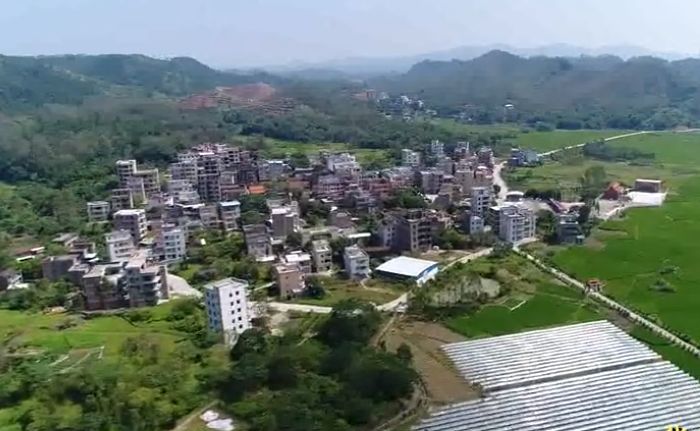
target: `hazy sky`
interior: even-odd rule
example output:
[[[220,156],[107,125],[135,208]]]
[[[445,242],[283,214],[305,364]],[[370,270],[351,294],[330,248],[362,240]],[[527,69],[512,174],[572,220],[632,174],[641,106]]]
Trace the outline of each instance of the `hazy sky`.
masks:
[[[520,47],[529,47],[560,42],[589,47],[617,44],[635,44],[656,50],[696,53],[700,50],[700,1],[695,0],[243,0],[0,0],[0,54],[141,53],[160,57],[188,55],[215,66],[237,67],[286,63],[299,60],[314,61],[355,56],[388,56],[414,54],[466,45],[504,43]]]

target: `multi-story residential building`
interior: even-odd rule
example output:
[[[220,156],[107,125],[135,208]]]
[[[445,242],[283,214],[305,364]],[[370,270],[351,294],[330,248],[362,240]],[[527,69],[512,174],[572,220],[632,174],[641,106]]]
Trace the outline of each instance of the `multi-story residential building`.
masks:
[[[345,248],[343,256],[344,260],[345,271],[350,278],[356,279],[369,277],[370,273],[370,268],[369,257],[366,252],[356,245],[353,245]]]
[[[524,207],[513,205],[511,206],[503,206],[500,211],[499,236],[503,241],[510,243],[515,244],[525,239],[535,237],[536,229],[536,217],[533,211]]]
[[[414,185],[415,179],[414,171],[412,167],[404,166],[396,167],[383,170],[382,172],[383,176],[387,178],[391,183],[393,188],[399,188],[410,187]]]
[[[170,263],[178,262],[186,258],[187,245],[186,236],[186,232],[181,228],[172,225],[162,226],[158,237],[157,246],[161,260]]]
[[[243,227],[244,237],[247,248],[247,254],[257,259],[266,258],[272,254],[272,249],[271,240],[265,225],[259,224],[255,225],[244,225]]]
[[[503,206],[497,205],[488,208],[484,218],[485,223],[491,227],[494,233],[498,234],[500,227],[500,215],[502,207]]]
[[[557,239],[559,243],[568,244],[581,244],[585,239],[585,237],[578,221],[578,213],[572,213],[570,214],[561,214],[557,215],[557,224],[556,229]]]
[[[87,203],[87,212],[89,221],[96,222],[107,221],[109,217],[110,211],[110,206],[109,202],[105,201],[92,201]]]
[[[406,251],[415,252],[428,250],[432,245],[432,236],[433,230],[431,221],[422,210],[412,210],[403,215],[399,215],[393,218],[395,222],[392,247],[399,251]]]
[[[487,211],[490,206],[492,198],[491,188],[487,187],[472,187],[471,192],[471,198],[470,198],[472,214],[481,216],[485,215]]]
[[[258,160],[256,164],[258,171],[258,180],[262,182],[267,181],[271,181],[276,180],[282,178],[286,174],[289,169],[289,167],[284,160]]]
[[[159,172],[158,169],[152,169],[138,170],[133,173],[133,178],[139,178],[141,182],[146,199],[157,195],[161,192]]]
[[[484,232],[484,218],[479,215],[473,214],[468,217],[468,234],[478,234]]]
[[[128,181],[134,174],[137,170],[137,164],[136,160],[118,160],[116,163],[116,170],[120,188],[128,188]]]
[[[487,167],[492,168],[494,164],[494,157],[493,150],[489,147],[482,147],[477,150],[477,157],[478,163],[486,166]]]
[[[218,206],[211,204],[213,205],[200,205],[198,208],[198,218],[201,223],[203,228],[211,230],[216,230],[220,229],[220,224],[218,212]]]
[[[437,194],[442,186],[443,174],[442,172],[435,169],[420,171],[419,173],[421,188],[422,191],[427,194]]]
[[[170,165],[169,169],[171,180],[185,181],[191,184],[193,187],[197,185],[198,179],[198,169],[196,159],[191,160],[184,160],[174,163]]]
[[[454,153],[454,157],[458,160],[467,159],[470,155],[470,143],[467,141],[458,141]]]
[[[347,153],[340,154],[331,154],[326,157],[326,167],[329,171],[342,178],[358,178],[362,170],[354,155]]]
[[[46,257],[42,262],[42,277],[52,282],[58,281],[66,276],[71,268],[79,261],[78,256],[74,254],[68,254],[66,255]],[[131,243],[129,237],[129,245],[134,246]]]
[[[299,222],[298,214],[290,207],[277,207],[271,209],[271,219],[272,233],[274,238],[286,238],[288,235],[297,231]]]
[[[345,211],[341,211],[334,209],[329,213],[328,219],[328,223],[330,226],[334,226],[341,229],[348,229],[354,226],[351,215]]]
[[[275,272],[280,298],[288,299],[300,295],[305,289],[304,272],[297,263],[282,263],[275,266]]]
[[[134,208],[134,201],[132,191],[128,188],[118,188],[112,190],[110,199],[111,207],[112,211],[118,211],[126,209],[130,209]]]
[[[343,201],[345,206],[360,211],[372,211],[376,206],[376,201],[373,195],[371,195],[368,191],[361,189],[358,185],[350,185],[346,191]]]
[[[113,215],[115,230],[124,230],[130,232],[133,242],[136,244],[140,243],[145,237],[147,232],[147,222],[145,210],[141,209],[130,209],[126,210],[119,210]]]
[[[117,230],[119,231],[114,231],[105,235],[105,239],[108,252],[109,262],[120,262],[128,260],[134,254],[136,250],[131,233],[127,230]]]
[[[160,187],[159,174],[157,169],[153,169],[139,170],[137,164],[136,160],[118,160],[116,163],[117,174],[120,188],[127,188],[131,189],[135,199],[145,202],[149,198],[160,192]]]
[[[379,199],[383,199],[390,195],[393,189],[392,183],[389,178],[384,177],[378,171],[372,171],[370,172],[365,172],[362,176],[360,183],[361,187],[368,192],[374,197]]]
[[[419,152],[408,149],[402,149],[401,153],[402,159],[402,165],[408,167],[416,168],[420,166],[421,162],[421,156]]]
[[[169,295],[167,280],[167,270],[165,266],[151,263],[144,253],[140,253],[130,259],[124,267],[125,277],[130,307],[135,307],[152,306],[157,305],[160,300],[167,299]]]
[[[136,176],[132,176],[127,179],[127,187],[131,192],[133,198],[136,205],[141,205],[147,202],[146,190],[144,184],[144,179],[140,177]]]
[[[430,150],[432,155],[438,160],[445,156],[444,148],[444,144],[441,141],[437,140],[432,140],[430,146]]]
[[[123,308],[128,306],[127,295],[126,277],[121,265],[96,265],[92,267],[79,268],[82,270],[78,278],[78,284],[85,303],[86,310],[99,310]]]
[[[335,175],[325,175],[319,177],[314,186],[313,189],[315,195],[321,198],[334,199],[332,200],[339,199],[343,196],[346,184],[342,179]]]
[[[329,272],[332,268],[332,250],[327,240],[314,240],[312,243],[312,249],[311,253],[313,260],[314,268],[316,272],[321,273]]]
[[[239,182],[239,176],[237,171],[228,170],[223,172],[222,172],[219,178],[219,197],[221,201],[230,201],[238,199],[241,196],[247,193],[245,183]]]
[[[454,161],[450,157],[444,156],[436,160],[436,168],[445,175],[453,175],[454,169]]]
[[[208,325],[211,331],[222,334],[225,341],[229,344],[233,343],[239,335],[252,327],[253,314],[248,302],[248,281],[232,278],[227,278],[205,285],[205,301],[208,318]]]
[[[520,167],[527,166],[535,166],[541,164],[541,159],[539,155],[536,151],[525,149],[516,148],[512,148],[508,164],[512,166]]]
[[[241,213],[239,201],[234,200],[234,201],[219,202],[217,205],[218,214],[222,229],[226,232],[232,232],[238,228],[238,223]]]
[[[312,274],[312,259],[310,254],[298,251],[286,255],[285,258],[286,263],[298,265],[301,270],[303,274]]]
[[[223,170],[223,160],[213,152],[200,152],[197,159],[198,173],[197,182],[198,192],[201,199],[205,202],[218,202],[220,199],[220,177]]]
[[[387,214],[381,221],[378,228],[378,234],[380,241],[380,246],[385,247],[396,249],[395,237],[397,221],[395,215]]]
[[[200,202],[199,196],[193,185],[188,180],[182,179],[171,179],[168,183],[168,191],[173,200],[173,202],[177,204],[192,205],[196,204]]]

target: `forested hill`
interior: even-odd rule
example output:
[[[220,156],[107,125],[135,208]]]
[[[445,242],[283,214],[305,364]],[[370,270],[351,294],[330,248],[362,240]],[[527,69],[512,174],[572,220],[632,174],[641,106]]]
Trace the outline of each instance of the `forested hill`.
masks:
[[[443,114],[454,114],[463,110],[466,104],[476,111],[483,122],[502,117],[504,104],[514,104],[517,120],[526,121],[538,117],[543,120],[578,123],[582,127],[633,127],[651,126],[656,128],[671,127],[700,119],[700,59],[689,59],[671,62],[651,57],[638,57],[626,61],[612,56],[571,58],[545,57],[524,58],[501,51],[494,51],[468,61],[426,61],[416,64],[405,74],[376,79],[370,83],[377,89],[420,97]]]
[[[141,55],[67,55],[65,56],[23,57],[0,56],[0,111],[26,110],[49,103],[68,104],[78,104],[87,96],[101,94],[109,94],[115,86],[126,87],[136,92],[161,93],[166,95],[179,96],[223,86],[251,83],[263,81],[273,83],[280,80],[265,73],[247,74],[215,70],[191,58],[181,57],[166,60],[156,59]]]

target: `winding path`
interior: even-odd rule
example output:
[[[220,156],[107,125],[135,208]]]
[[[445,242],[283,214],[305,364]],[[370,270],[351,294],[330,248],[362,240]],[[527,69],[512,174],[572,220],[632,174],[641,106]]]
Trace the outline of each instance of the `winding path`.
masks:
[[[537,154],[541,157],[545,157],[565,150],[583,147],[587,143],[581,143],[583,144],[578,144],[565,147]],[[641,131],[637,132],[633,132],[614,136],[602,139],[606,142],[619,139],[650,133],[649,131]]]

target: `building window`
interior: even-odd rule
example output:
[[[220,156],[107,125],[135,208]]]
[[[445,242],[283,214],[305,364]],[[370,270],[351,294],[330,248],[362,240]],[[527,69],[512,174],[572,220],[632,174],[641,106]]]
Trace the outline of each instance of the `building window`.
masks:
[[[238,308],[237,311],[238,312],[240,313],[241,312],[241,308]]]
[[[238,300],[237,299],[236,304],[240,304],[240,300]],[[233,305],[233,304],[232,303],[232,305]]]

